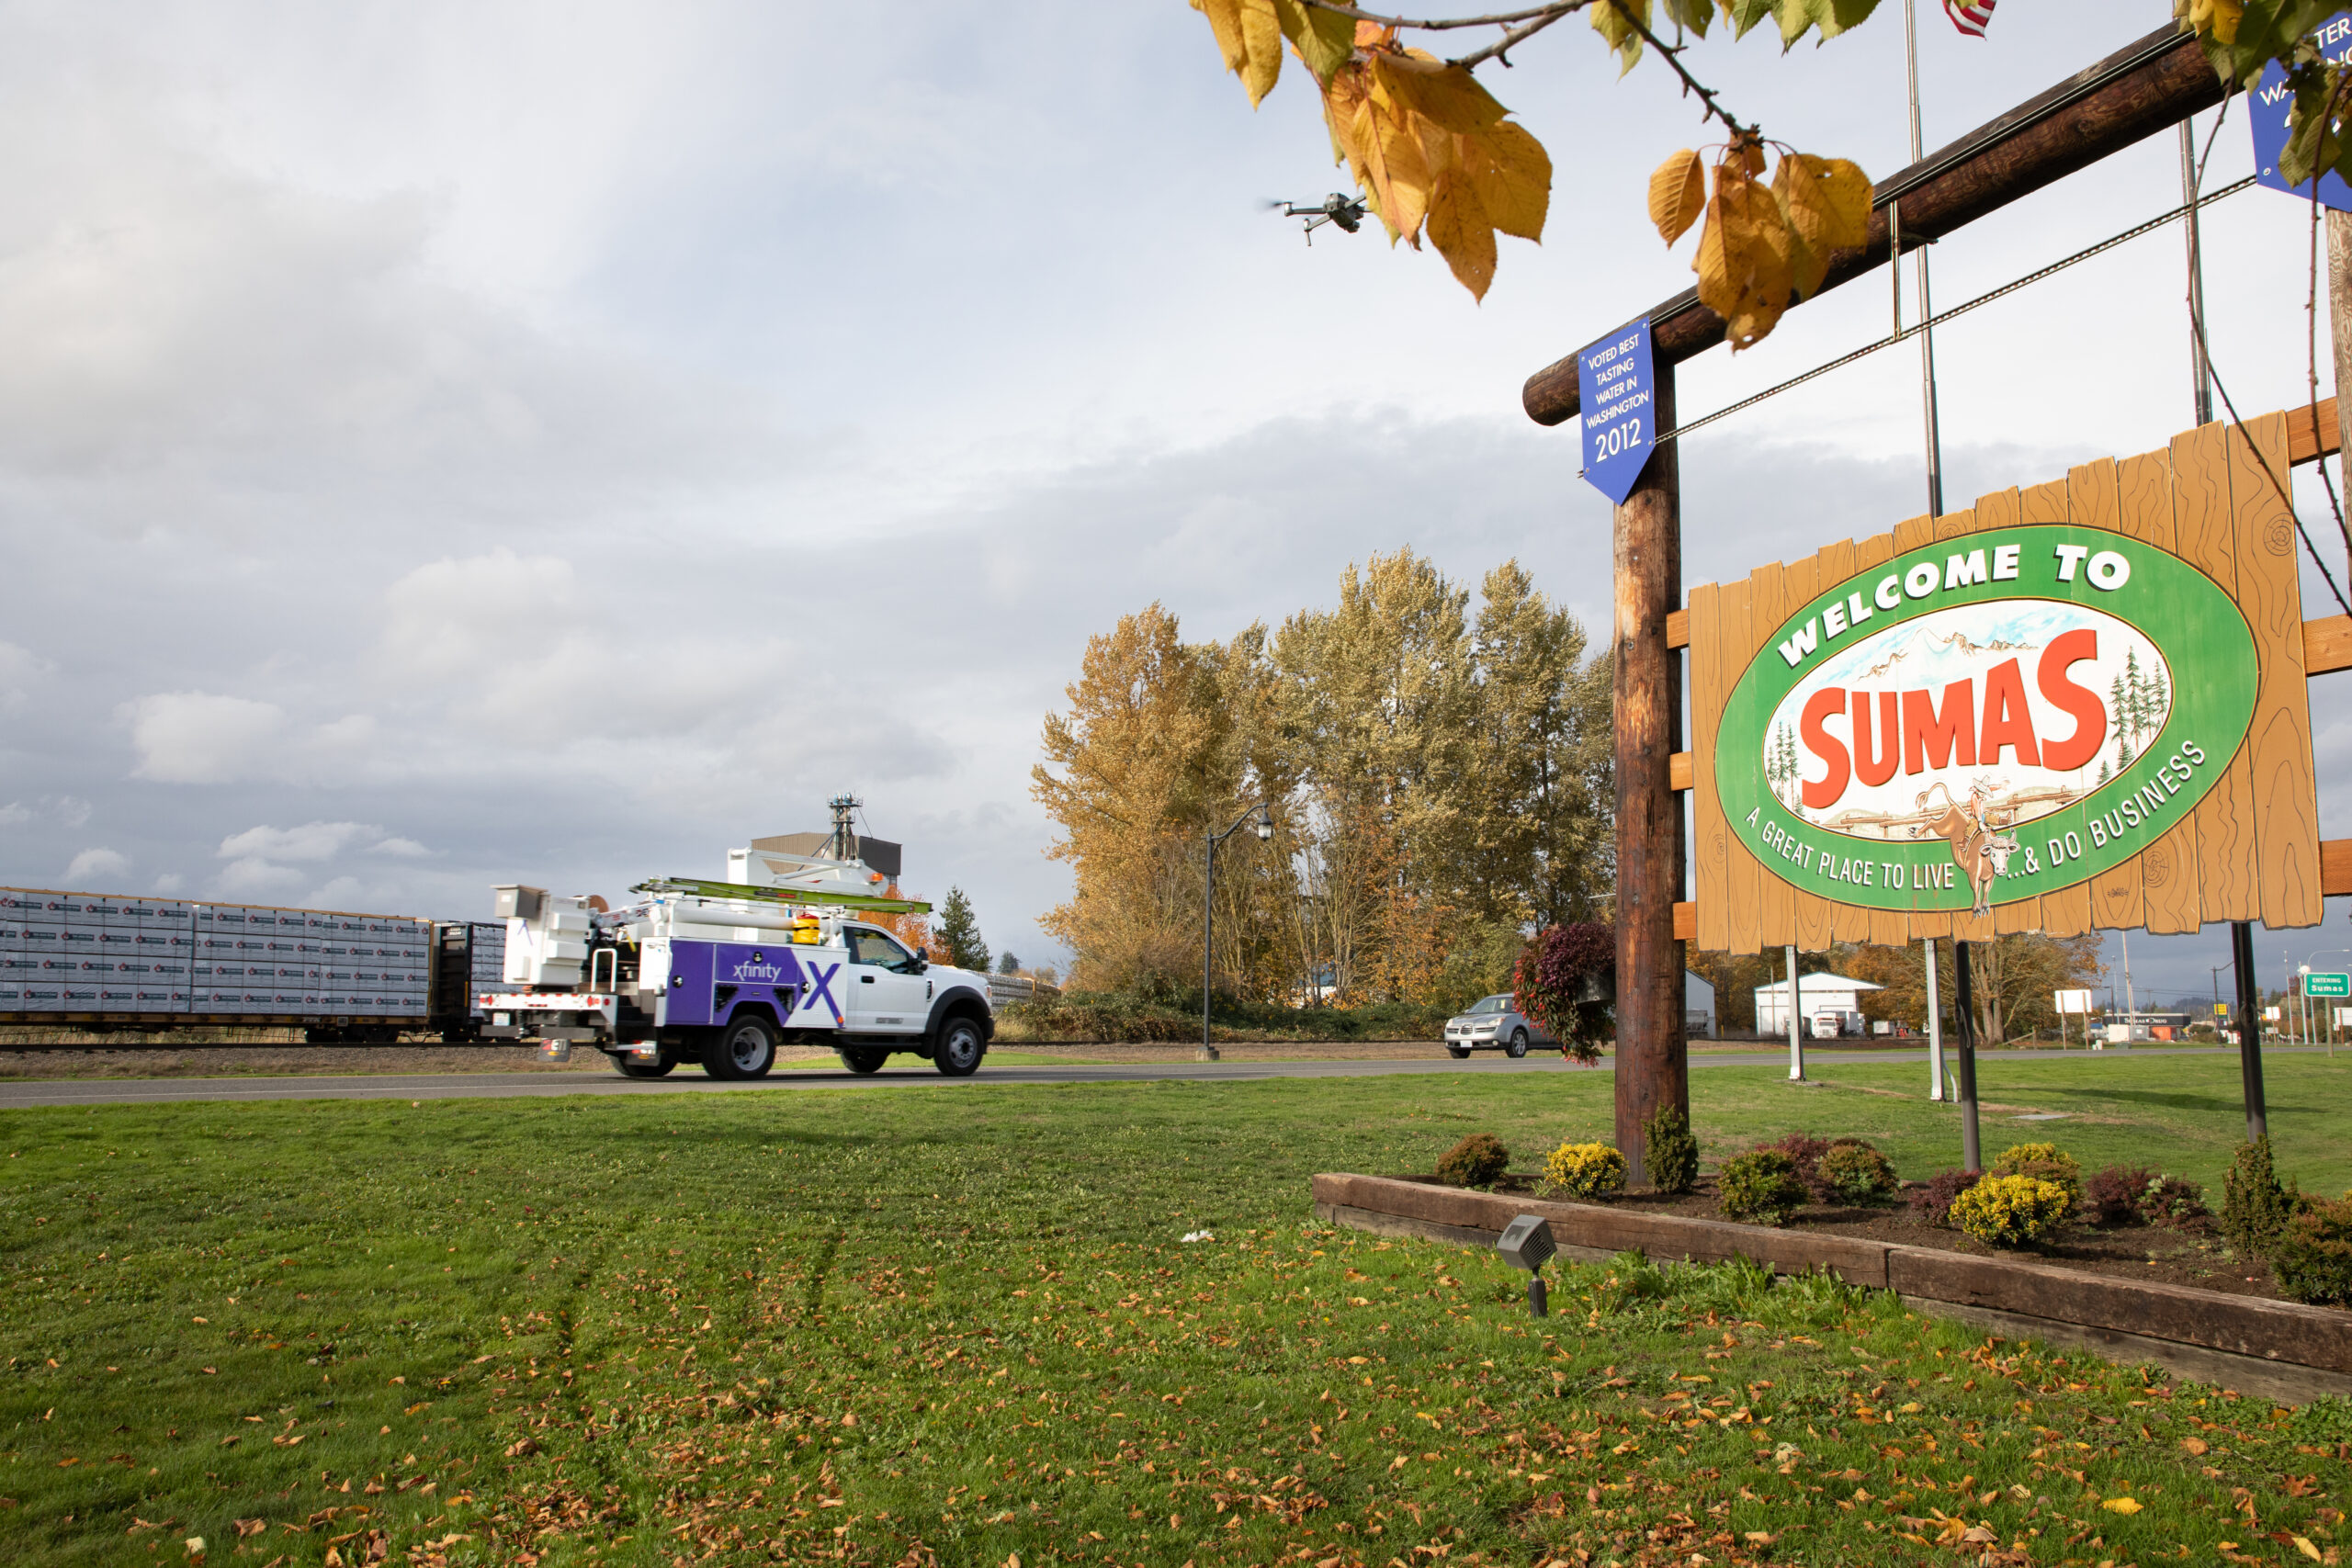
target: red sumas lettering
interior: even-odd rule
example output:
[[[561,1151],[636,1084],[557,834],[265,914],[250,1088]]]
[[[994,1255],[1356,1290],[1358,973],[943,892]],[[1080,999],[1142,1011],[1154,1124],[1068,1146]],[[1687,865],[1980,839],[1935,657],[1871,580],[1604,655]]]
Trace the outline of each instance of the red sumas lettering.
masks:
[[[2098,657],[2097,633],[2081,627],[2053,637],[2037,663],[2036,681],[2043,699],[2075,718],[2075,731],[2067,739],[2044,741],[2037,734],[2019,662],[2009,659],[1987,671],[1981,708],[1973,679],[1951,682],[1938,694],[1928,687],[1899,693],[1825,687],[1809,697],[1801,715],[1802,745],[1825,766],[1825,777],[1801,784],[1803,805],[1816,811],[1835,806],[1854,780],[1872,788],[1891,781],[1898,764],[1907,775],[1956,766],[1997,765],[2007,750],[2017,764],[2073,773],[2096,756],[2105,738],[2108,714],[2098,695],[2067,676],[2073,663]],[[1849,716],[1853,750],[1826,728],[1829,718]]]
[[[2104,704],[2093,692],[2069,680],[2068,671],[2074,662],[2098,657],[2097,632],[2090,628],[2075,628],[2051,639],[2037,665],[2037,682],[2042,697],[2075,718],[2076,728],[2069,739],[2046,742],[2041,749],[2042,765],[2058,772],[2072,772],[2087,764],[2098,752],[2104,739],[2107,715]]]
[[[1976,760],[1974,681],[1962,679],[1946,686],[1940,716],[1930,691],[1922,689],[1903,693],[1905,773],[1917,774],[1930,764],[1939,771],[1952,765],[1973,766]]]
[[[1826,775],[1821,782],[1804,781],[1801,795],[1806,807],[1819,810],[1835,803],[1845,793],[1849,778],[1849,764],[1846,748],[1825,729],[1826,718],[1846,711],[1846,689],[1839,687],[1824,687],[1809,698],[1802,713],[1801,736],[1807,748],[1828,765]]]

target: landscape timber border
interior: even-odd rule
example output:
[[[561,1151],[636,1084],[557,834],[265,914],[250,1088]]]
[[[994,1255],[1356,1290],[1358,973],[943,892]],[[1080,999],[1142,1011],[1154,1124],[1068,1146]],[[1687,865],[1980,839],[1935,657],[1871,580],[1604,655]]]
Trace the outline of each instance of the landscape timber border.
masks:
[[[1313,1177],[1314,1213],[1319,1220],[1375,1235],[1418,1237],[1491,1248],[1505,1225],[1523,1213],[1547,1219],[1562,1258],[1595,1263],[1636,1249],[1656,1261],[1720,1262],[1741,1257],[1781,1273],[1826,1270],[1857,1286],[1895,1291],[1912,1309],[2008,1337],[2033,1338],[2127,1365],[2152,1362],[2177,1376],[2291,1406],[2328,1394],[2352,1398],[2352,1312],[2132,1280],[2041,1264],[1855,1238],[1485,1192],[1391,1178],[1329,1172]]]

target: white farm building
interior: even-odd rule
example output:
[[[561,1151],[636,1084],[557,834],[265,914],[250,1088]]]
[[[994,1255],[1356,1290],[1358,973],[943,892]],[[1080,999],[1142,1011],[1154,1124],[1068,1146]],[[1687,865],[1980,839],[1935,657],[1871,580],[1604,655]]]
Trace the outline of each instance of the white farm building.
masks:
[[[1804,1018],[1812,1019],[1826,1011],[1859,1014],[1860,994],[1884,988],[1871,982],[1825,973],[1798,976],[1798,999]],[[1789,1028],[1789,981],[1785,979],[1755,988],[1756,1027],[1759,1035],[1785,1034]]]

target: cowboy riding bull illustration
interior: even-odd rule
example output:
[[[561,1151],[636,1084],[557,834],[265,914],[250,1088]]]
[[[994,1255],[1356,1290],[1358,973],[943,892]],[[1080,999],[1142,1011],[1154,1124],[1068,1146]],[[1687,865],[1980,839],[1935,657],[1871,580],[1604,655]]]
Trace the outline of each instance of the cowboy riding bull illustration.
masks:
[[[2015,825],[2015,811],[2003,815],[1991,809],[1997,784],[1981,776],[1972,784],[1966,805],[1954,802],[1947,786],[1939,780],[1916,796],[1915,806],[1923,811],[1928,808],[1930,798],[1940,791],[1946,808],[1942,817],[1913,828],[1910,835],[1916,839],[1931,832],[1949,840],[1958,865],[1970,881],[1974,899],[1973,915],[1989,914],[1989,891],[1995,878],[2006,873],[2009,856],[2019,852],[2018,840],[2006,830]]]

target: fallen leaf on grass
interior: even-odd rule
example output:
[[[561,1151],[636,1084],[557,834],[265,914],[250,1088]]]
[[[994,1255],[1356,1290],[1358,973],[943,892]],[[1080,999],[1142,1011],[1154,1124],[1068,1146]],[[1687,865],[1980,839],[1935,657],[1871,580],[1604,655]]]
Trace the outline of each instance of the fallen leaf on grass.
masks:
[[[2180,1445],[2185,1451],[2193,1456],[2202,1455],[2209,1451],[2209,1445],[2201,1439],[2194,1437],[2182,1438]]]
[[[242,1440],[242,1434],[232,1434],[220,1439],[219,1446],[223,1448],[233,1445]]]
[[[531,1438],[526,1437],[519,1439],[505,1450],[505,1457],[512,1458],[526,1457],[538,1451],[538,1445]]]
[[[2300,1535],[2293,1535],[2290,1541],[2301,1554],[2314,1562],[2323,1561],[2323,1552],[2308,1539]]]
[[[2132,1497],[2126,1496],[2103,1500],[2099,1506],[2106,1511],[2127,1516],[2141,1512],[2143,1506]]]
[[[265,1533],[266,1529],[266,1520],[260,1517],[246,1519],[237,1519],[232,1521],[237,1533],[241,1539]]]

